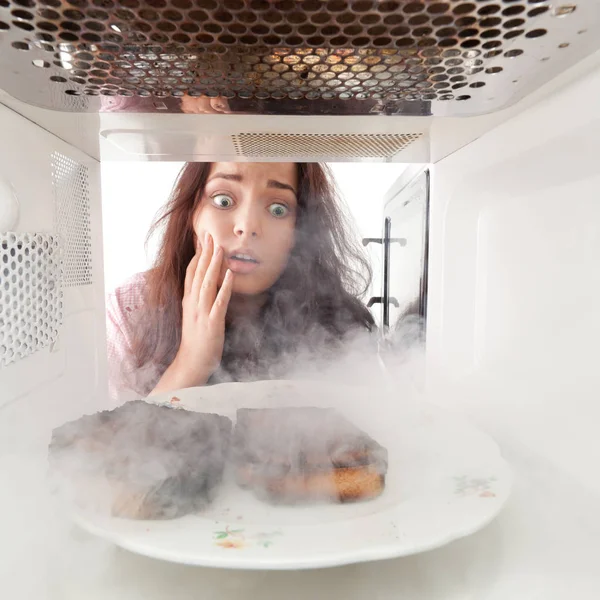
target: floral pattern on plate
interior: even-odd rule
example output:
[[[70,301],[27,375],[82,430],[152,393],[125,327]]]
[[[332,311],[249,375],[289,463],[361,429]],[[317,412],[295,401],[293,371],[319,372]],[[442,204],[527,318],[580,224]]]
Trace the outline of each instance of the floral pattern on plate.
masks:
[[[492,489],[492,483],[496,481],[496,477],[480,478],[470,478],[466,476],[462,476],[460,477],[455,477],[455,494],[462,496],[468,496],[477,495],[483,498],[489,498],[496,497],[496,495]]]
[[[253,545],[259,546],[264,548],[268,548],[274,544],[273,538],[283,535],[281,531],[261,532],[250,534],[246,533],[244,529],[231,529],[226,526],[224,530],[216,531],[213,534],[216,545],[226,549],[239,549]]]

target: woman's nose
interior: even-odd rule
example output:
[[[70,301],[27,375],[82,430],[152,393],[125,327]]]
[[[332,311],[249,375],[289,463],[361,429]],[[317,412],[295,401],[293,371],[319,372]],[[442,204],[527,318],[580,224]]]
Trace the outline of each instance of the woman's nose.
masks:
[[[234,227],[234,234],[240,237],[246,236],[255,237],[259,236],[261,232],[260,221],[260,217],[257,210],[252,208],[242,208],[236,212],[236,219]]]

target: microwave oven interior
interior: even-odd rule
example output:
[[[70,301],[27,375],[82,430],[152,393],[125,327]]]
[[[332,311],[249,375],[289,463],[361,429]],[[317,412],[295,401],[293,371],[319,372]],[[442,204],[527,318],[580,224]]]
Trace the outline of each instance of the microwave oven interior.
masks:
[[[600,1],[523,0],[0,0],[0,464],[1,494],[0,590],[15,598],[129,598],[135,584],[150,598],[164,598],[178,585],[184,595],[203,587],[215,598],[229,598],[243,588],[266,597],[363,597],[379,589],[381,598],[445,599],[450,598],[600,598],[597,461],[598,386],[597,361],[600,332],[600,207],[598,203],[600,140]],[[107,404],[103,213],[101,166],[110,162],[211,161],[385,162],[398,169],[398,179],[378,206],[379,226],[363,240],[369,250],[382,253],[382,289],[370,300],[392,342],[408,334],[404,325],[425,320],[425,380],[418,393],[436,404],[465,414],[495,437],[517,475],[514,493],[504,513],[483,532],[441,550],[410,559],[302,574],[235,573],[225,584],[221,575],[120,555],[71,539],[42,508],[44,460],[50,429]],[[406,366],[390,360],[388,374]]]

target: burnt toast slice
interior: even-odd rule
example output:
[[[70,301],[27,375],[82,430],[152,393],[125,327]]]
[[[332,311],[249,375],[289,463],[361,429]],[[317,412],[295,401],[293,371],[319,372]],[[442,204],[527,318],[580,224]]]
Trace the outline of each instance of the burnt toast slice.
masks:
[[[340,502],[360,501],[376,498],[384,491],[387,468],[387,450],[333,409],[309,408],[238,409],[232,445],[232,456],[238,485],[251,489],[261,498],[276,503],[302,503],[319,501]]]
[[[135,519],[170,519],[200,510],[212,500],[221,481],[228,453],[232,427],[231,420],[220,415],[199,413],[140,401],[132,401],[112,410],[85,416],[56,428],[53,432],[49,448],[49,462],[55,481],[80,506],[104,511],[113,516]]]

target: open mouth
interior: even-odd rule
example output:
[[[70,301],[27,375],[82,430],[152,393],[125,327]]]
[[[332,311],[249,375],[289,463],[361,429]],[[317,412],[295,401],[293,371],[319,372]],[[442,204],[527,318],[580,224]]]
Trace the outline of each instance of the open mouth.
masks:
[[[260,262],[251,254],[244,252],[235,252],[229,256],[227,261],[229,269],[233,272],[240,275],[249,274],[259,267]]]
[[[252,256],[245,254],[239,253],[230,256],[230,260],[239,261],[247,263],[250,263],[259,264],[259,261],[252,257]]]

